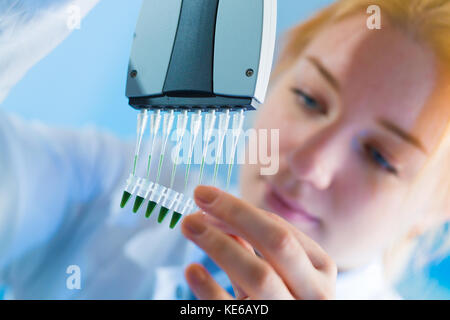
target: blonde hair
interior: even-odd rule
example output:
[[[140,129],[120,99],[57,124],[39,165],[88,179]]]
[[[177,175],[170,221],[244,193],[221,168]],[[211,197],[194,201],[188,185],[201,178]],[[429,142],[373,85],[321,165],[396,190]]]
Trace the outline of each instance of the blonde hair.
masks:
[[[326,27],[358,13],[366,14],[369,6],[376,5],[380,7],[382,15],[382,23],[386,18],[392,25],[399,28],[415,39],[431,48],[436,56],[445,79],[450,79],[450,62],[450,0],[338,0],[305,22],[298,25],[289,31],[285,38],[285,44],[278,59],[278,63],[273,73],[275,79],[289,69],[313,39]],[[409,196],[414,192],[414,196],[427,197],[424,199],[433,199],[431,204],[427,205],[427,214],[437,214],[446,219],[450,218],[450,123],[447,119],[446,128],[436,147],[410,189]],[[450,237],[444,231],[443,223],[432,232],[429,232],[426,241],[421,241],[421,245],[415,247],[416,255],[419,248],[424,254],[420,255],[420,266],[430,260],[447,253],[450,246]],[[447,104],[442,103],[439,110],[444,118],[450,116],[450,100]],[[437,237],[444,240],[438,250],[430,250],[431,247],[435,247]],[[439,170],[439,174],[425,174],[430,170]],[[431,188],[423,188],[423,183],[416,183],[420,181],[432,186]],[[430,244],[424,247],[423,243]],[[414,238],[416,244],[418,237]],[[424,259],[425,254],[429,259]],[[446,92],[450,92],[449,87]]]
[[[367,8],[372,5],[376,5],[380,7],[383,16],[388,17],[389,21],[403,29],[412,35],[428,43],[447,66],[450,67],[450,0],[338,0],[307,21],[296,26],[287,33],[287,42],[281,55],[277,66],[274,72],[274,77],[286,70],[319,32],[329,25],[337,22],[351,15],[358,13],[366,13]]]

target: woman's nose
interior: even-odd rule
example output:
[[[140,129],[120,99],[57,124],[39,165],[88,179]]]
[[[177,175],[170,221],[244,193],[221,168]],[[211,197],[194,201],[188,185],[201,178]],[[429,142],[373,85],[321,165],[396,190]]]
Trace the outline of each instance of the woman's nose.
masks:
[[[334,130],[326,130],[315,135],[299,147],[292,150],[288,156],[288,164],[291,171],[295,178],[298,180],[309,183],[319,190],[326,190],[332,183],[340,162],[339,139]]]

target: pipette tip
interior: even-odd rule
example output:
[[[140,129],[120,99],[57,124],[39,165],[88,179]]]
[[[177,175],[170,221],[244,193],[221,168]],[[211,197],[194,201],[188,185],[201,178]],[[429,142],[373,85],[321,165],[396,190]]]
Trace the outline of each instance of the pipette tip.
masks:
[[[154,210],[157,204],[157,203],[153,201],[149,201],[146,211],[146,218],[149,218],[152,213]]]
[[[171,219],[170,226],[171,229],[175,228],[175,227],[181,218],[183,216],[180,213],[176,212],[174,212]]]
[[[143,197],[137,196],[133,207],[133,212],[136,213],[137,213],[145,199]]]
[[[123,209],[125,207],[131,197],[131,193],[127,192],[128,191],[124,191],[121,201],[120,206]]]
[[[160,212],[158,218],[158,223],[162,223],[162,222],[166,216],[169,211],[169,209],[165,207],[161,207]]]

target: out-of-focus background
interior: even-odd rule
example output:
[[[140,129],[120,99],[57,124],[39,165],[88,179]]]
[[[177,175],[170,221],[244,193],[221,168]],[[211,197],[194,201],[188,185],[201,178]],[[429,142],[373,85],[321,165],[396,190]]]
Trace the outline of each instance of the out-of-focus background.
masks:
[[[75,31],[57,48],[37,65],[14,87],[0,107],[4,110],[10,111],[29,119],[38,119],[46,124],[76,128],[92,125],[108,130],[125,139],[133,139],[135,134],[136,112],[129,107],[124,93],[127,68],[132,38],[142,0],[125,1],[121,0],[102,0],[82,22],[81,29]],[[450,258],[434,260],[418,271],[411,267],[409,273],[398,285],[399,292],[404,298],[421,299],[427,298],[438,299],[450,299]],[[319,9],[331,3],[331,0],[302,1],[298,0],[278,0],[278,31],[280,36],[290,27],[308,17]]]

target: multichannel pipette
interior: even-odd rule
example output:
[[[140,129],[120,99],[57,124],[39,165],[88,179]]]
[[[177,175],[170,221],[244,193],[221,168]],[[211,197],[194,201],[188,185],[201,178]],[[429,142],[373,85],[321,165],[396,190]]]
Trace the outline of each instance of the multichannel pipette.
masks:
[[[229,163],[227,185],[229,185],[238,141],[243,128],[244,111],[256,109],[264,100],[268,86],[274,51],[276,28],[276,0],[167,0],[145,0],[143,4],[136,28],[129,64],[126,93],[132,107],[139,110],[138,135],[132,172],[127,182],[121,205],[123,208],[132,196],[137,196],[133,208],[136,213],[144,202],[148,201],[146,216],[149,217],[157,205],[162,206],[157,221],[161,222],[170,211],[174,211],[170,225],[172,229],[183,216],[195,208],[195,203],[187,193],[187,187],[196,144],[204,120],[199,182],[203,181],[207,155],[217,123],[218,134],[215,153],[213,185],[215,184],[224,150],[224,142],[232,114],[232,150],[226,150]],[[177,135],[169,187],[160,184],[165,153],[172,130],[175,115],[177,115]],[[142,179],[137,172],[141,144],[148,118],[150,112],[150,145],[146,176]],[[187,160],[183,186],[177,192],[175,184],[180,149],[186,136],[188,122],[190,122],[189,145],[187,152]],[[156,172],[149,172],[155,156],[156,139],[162,139]],[[161,137],[157,137],[161,118],[163,123]]]

